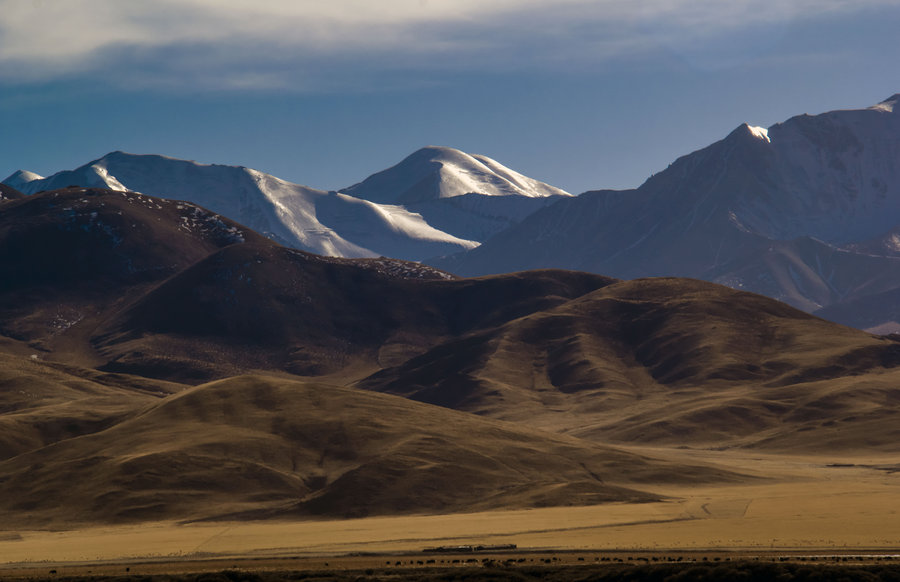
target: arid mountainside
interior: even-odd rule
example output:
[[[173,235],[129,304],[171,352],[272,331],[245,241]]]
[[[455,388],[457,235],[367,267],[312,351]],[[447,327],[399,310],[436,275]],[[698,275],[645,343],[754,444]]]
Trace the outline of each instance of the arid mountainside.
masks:
[[[774,300],[710,283],[677,278],[622,281],[584,272],[547,270],[462,279],[424,265],[391,259],[339,259],[282,247],[247,228],[194,205],[120,191],[70,188],[0,202],[0,513],[8,527],[56,527],[145,520],[286,519],[449,512],[655,500],[658,488],[757,482],[762,473],[689,458],[682,449],[748,448],[761,453],[896,453],[900,343],[816,318]]]
[[[266,239],[231,221],[191,204],[148,197],[139,194],[96,189],[69,188],[8,201],[0,204],[0,334],[27,341],[38,351],[54,350],[57,344],[66,344],[60,353],[78,353],[90,359],[75,340],[87,338],[92,326],[139,294],[217,249],[236,243]]]
[[[767,298],[694,279],[657,278],[615,283],[561,305],[437,347],[397,367],[381,371],[358,384],[363,387],[402,395],[413,399],[604,441],[816,449],[855,448],[863,437],[866,445],[896,451],[898,431],[893,425],[900,396],[895,383],[900,376],[900,343],[831,323]]]
[[[105,429],[130,416],[139,408],[182,389],[181,385],[131,376],[109,373],[40,361],[30,358],[0,352],[0,459],[6,459],[65,440]]]
[[[612,278],[583,273],[548,270],[465,281],[424,265],[391,259],[343,259],[324,257],[280,246],[245,227],[194,205],[125,192],[71,188],[4,202],[0,209],[0,333],[72,363],[175,380],[197,382],[250,370],[278,369],[313,377],[357,365],[378,366],[469,331],[487,328],[558,304],[608,284]]]
[[[236,519],[295,518],[316,516],[359,517],[370,515],[465,511],[517,507],[652,501],[658,496],[642,490],[655,483],[730,482],[743,478],[727,471],[649,459],[635,454],[390,396],[327,385],[244,375],[195,387],[148,405],[108,429],[26,453],[0,463],[0,509],[8,522],[35,526],[166,519]]]
[[[176,377],[200,362],[222,364],[223,371],[209,370],[209,377],[221,377],[242,369],[279,369],[305,376],[319,376],[357,367],[379,367],[408,357],[444,340],[495,325],[556,305],[609,283],[611,279],[582,273],[553,271],[506,275],[478,280],[447,280],[442,273],[416,264],[387,260],[352,260],[323,258],[269,243],[234,245],[213,254],[163,283],[96,329],[91,341],[108,364],[103,369],[141,373],[166,378]]]

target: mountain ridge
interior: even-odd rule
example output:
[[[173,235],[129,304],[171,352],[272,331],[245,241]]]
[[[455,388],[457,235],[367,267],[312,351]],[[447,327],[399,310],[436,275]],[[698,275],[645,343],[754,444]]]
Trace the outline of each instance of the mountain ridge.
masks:
[[[453,179],[446,182],[441,179],[441,166],[436,170],[426,164],[426,176],[418,176],[417,180],[435,179],[436,200],[422,199],[416,208],[408,208],[399,200],[381,202],[396,193],[380,193],[369,201],[360,189],[349,188],[355,193],[329,192],[295,184],[247,167],[200,163],[154,154],[130,154],[120,151],[111,152],[74,170],[59,172],[46,178],[20,169],[3,182],[28,194],[67,187],[72,185],[136,191],[150,195],[189,201],[234,219],[285,245],[329,256],[358,257],[388,256],[411,260],[419,260],[475,247],[492,234],[516,222],[529,213],[566,193],[521,175],[484,156],[472,156],[451,148],[431,147],[412,154],[433,152],[466,164],[454,166]],[[440,201],[467,193],[468,201],[449,203],[450,213],[442,212]],[[460,183],[475,188],[465,192],[459,191]],[[504,198],[485,203],[473,198]],[[470,174],[478,179],[462,179]],[[428,202],[439,202],[436,208]]]
[[[650,177],[638,189],[621,191],[592,191],[539,210],[475,249],[454,256],[430,259],[431,264],[465,276],[552,266],[598,272],[624,279],[649,276],[684,276],[700,278],[762,293],[812,312],[829,305],[900,287],[897,269],[897,253],[889,242],[900,221],[900,118],[893,110],[893,97],[873,107],[796,116],[764,130],[743,123],[723,139],[674,161],[668,168]],[[818,250],[812,252],[809,241],[817,241]]]

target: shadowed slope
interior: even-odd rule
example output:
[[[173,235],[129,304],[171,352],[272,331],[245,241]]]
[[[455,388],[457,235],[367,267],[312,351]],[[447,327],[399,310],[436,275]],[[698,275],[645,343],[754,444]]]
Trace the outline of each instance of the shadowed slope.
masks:
[[[315,515],[342,517],[382,514],[453,511],[551,505],[576,505],[615,501],[641,502],[657,497],[630,487],[648,483],[725,481],[741,479],[734,473],[651,460],[637,455],[393,397],[318,384],[245,376],[195,387],[147,408],[143,413],[102,432],[64,442],[0,463],[0,507],[29,525],[162,519],[249,518]]]
[[[626,279],[650,276],[682,276],[699,278],[770,296],[810,312],[842,301],[845,314],[856,305],[845,301],[870,297],[900,287],[897,236],[900,207],[900,167],[896,164],[900,132],[900,114],[894,96],[874,107],[797,116],[767,129],[742,124],[719,142],[680,158],[633,191],[591,191],[541,209],[472,250],[449,257],[436,258],[430,263],[464,276],[551,267],[592,271]],[[868,320],[871,314],[861,314],[860,320]]]
[[[891,333],[896,334],[900,329],[900,286],[898,288],[860,298],[852,299],[830,305],[816,312],[818,316],[843,324],[884,334]]]
[[[2,183],[0,183],[0,202],[7,200],[17,199],[22,198],[25,196],[23,193],[12,187]]]
[[[497,325],[526,314],[546,309],[610,283],[610,279],[594,275],[565,272],[540,272],[462,281],[443,280],[444,273],[416,264],[385,259],[359,260],[325,258],[269,244],[232,246],[212,255],[166,282],[108,323],[94,337],[95,346],[109,363],[105,369],[180,379],[219,377],[250,369],[277,369],[308,376],[328,374],[358,365],[373,367],[396,364],[447,338]]]
[[[501,327],[444,344],[400,366],[375,374],[358,385],[436,404],[584,436],[627,442],[745,444],[764,441],[770,446],[817,446],[819,441],[851,448],[859,443],[844,424],[886,428],[897,421],[896,406],[900,393],[895,387],[900,361],[900,344],[821,320],[770,299],[707,283],[683,279],[647,279],[613,284],[553,309],[520,318]],[[866,445],[895,449],[900,430],[893,428],[868,438]],[[863,376],[868,389],[858,389]],[[813,427],[820,431],[803,435]]]
[[[40,349],[51,349],[58,344],[77,352],[66,340],[84,337],[100,318],[125,304],[136,295],[218,249],[232,244],[265,239],[233,222],[191,204],[148,197],[135,193],[93,189],[71,188],[37,194],[3,204],[0,218],[0,333],[31,342]]]
[[[446,281],[454,277],[424,265],[390,259],[335,259],[284,248],[246,228],[191,204],[154,198],[131,192],[70,188],[5,202],[0,220],[0,333],[29,343],[32,348],[77,364],[193,382],[254,370],[283,370],[306,375],[333,373],[358,364],[371,368],[398,363],[449,337],[492,326],[558,304],[607,284],[611,279],[597,275],[557,272],[542,272],[466,281]]]

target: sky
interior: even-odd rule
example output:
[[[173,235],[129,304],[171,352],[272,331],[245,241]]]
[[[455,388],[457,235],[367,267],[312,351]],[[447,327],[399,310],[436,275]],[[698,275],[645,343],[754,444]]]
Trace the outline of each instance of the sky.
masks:
[[[676,159],[723,137],[743,122],[767,127],[797,114],[871,106],[900,91],[900,0],[328,0],[0,0],[0,179],[21,168],[45,175],[79,166],[110,152],[155,153],[201,162],[249,166],[287,180],[320,189],[341,189],[395,164],[420,147],[438,144],[489,156],[517,171],[577,194],[590,189],[635,187]]]

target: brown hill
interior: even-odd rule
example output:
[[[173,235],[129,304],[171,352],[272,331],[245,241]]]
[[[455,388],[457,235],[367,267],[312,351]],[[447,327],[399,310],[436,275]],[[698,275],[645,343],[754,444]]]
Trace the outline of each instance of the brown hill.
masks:
[[[105,429],[127,417],[146,405],[181,389],[180,385],[117,374],[102,373],[94,370],[81,369],[0,353],[0,459],[7,459],[67,439]]]
[[[84,354],[75,338],[83,339],[98,321],[119,309],[140,293],[222,247],[238,242],[264,240],[261,236],[230,221],[191,204],[148,197],[140,194],[96,189],[70,188],[42,193],[5,203],[0,214],[0,334],[29,342],[39,349]]]
[[[647,279],[624,282],[575,271],[535,271],[461,280],[429,267],[391,259],[335,260],[285,248],[195,206],[123,192],[71,189],[3,202],[0,217],[0,509],[8,527],[60,527],[102,521],[340,517],[652,500],[659,485],[744,480],[722,469],[684,464],[674,449],[748,447],[821,453],[896,452],[900,441],[900,343],[826,322],[764,297],[687,279]],[[256,372],[190,388],[149,377],[195,382]],[[641,445],[657,447],[651,454],[669,462],[640,456]]]
[[[7,200],[9,200],[22,198],[26,195],[12,187],[2,183],[0,183],[0,202]]]
[[[170,397],[101,432],[66,440],[0,463],[0,504],[6,524],[32,527],[81,523],[172,519],[253,518],[315,516],[349,517],[380,514],[419,513],[552,505],[583,505],[614,501],[641,502],[659,498],[643,488],[660,483],[732,482],[746,479],[724,470],[653,460],[632,453],[389,396],[333,386],[262,377],[244,376],[195,387]]]
[[[695,280],[659,278],[616,283],[549,310],[523,317],[500,327],[443,344],[399,366],[373,374],[358,386],[453,408],[606,441],[727,446],[762,444],[767,446],[817,448],[865,446],[896,450],[900,432],[897,414],[900,344],[825,321],[767,298]]]
[[[476,330],[492,328],[509,320],[550,308],[608,284],[612,279],[578,272],[542,271],[469,280],[446,280],[439,271],[412,263],[383,259],[337,259],[321,257],[268,243],[235,245],[222,249],[165,282],[99,328],[92,342],[107,363],[102,369],[184,380],[221,377],[245,370],[281,370],[305,376],[318,376],[361,368],[370,370],[403,361],[442,341]]]
[[[545,309],[609,283],[611,279],[596,275],[547,271],[464,282],[428,266],[390,259],[334,259],[286,249],[244,227],[191,204],[124,192],[72,187],[6,202],[0,218],[0,334],[26,342],[49,357],[73,363],[196,383],[252,370],[281,370],[315,377],[348,369],[358,378],[381,366],[398,363],[443,340]]]

